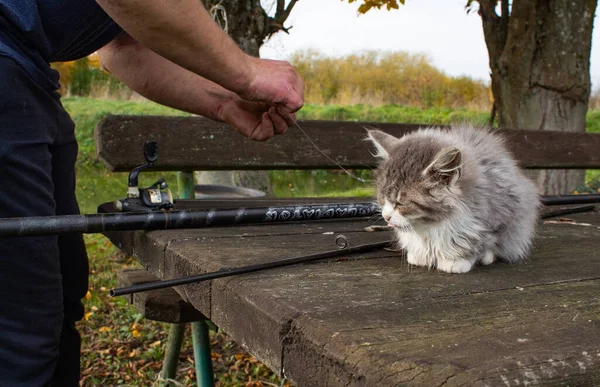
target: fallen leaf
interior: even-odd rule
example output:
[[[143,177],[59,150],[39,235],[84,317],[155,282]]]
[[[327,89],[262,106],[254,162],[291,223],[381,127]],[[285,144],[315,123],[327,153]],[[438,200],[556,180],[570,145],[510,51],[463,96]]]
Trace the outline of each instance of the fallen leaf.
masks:
[[[93,316],[93,312],[89,312],[84,314],[86,315],[84,316],[86,321],[88,321],[91,316],[92,314]]]
[[[111,328],[107,326],[101,326],[103,327],[99,328],[99,332],[110,332],[111,330]]]

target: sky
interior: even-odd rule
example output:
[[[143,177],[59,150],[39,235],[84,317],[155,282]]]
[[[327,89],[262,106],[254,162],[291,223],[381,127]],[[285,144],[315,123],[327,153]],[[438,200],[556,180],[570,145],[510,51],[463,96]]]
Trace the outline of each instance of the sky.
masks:
[[[297,50],[310,48],[317,49],[329,56],[341,56],[364,50],[405,51],[412,53],[425,53],[431,58],[435,66],[451,76],[466,75],[489,82],[489,68],[487,51],[484,40],[480,17],[474,12],[467,14],[465,10],[466,0],[409,0],[398,10],[372,10],[363,16],[356,13],[361,0],[351,4],[340,0],[298,0],[285,25],[287,27],[292,26],[288,35],[280,31],[261,48],[261,57],[273,59],[288,59],[290,54]],[[596,14],[592,43],[591,73],[594,90],[600,88],[600,16]],[[274,0],[262,0],[263,5],[268,10]]]

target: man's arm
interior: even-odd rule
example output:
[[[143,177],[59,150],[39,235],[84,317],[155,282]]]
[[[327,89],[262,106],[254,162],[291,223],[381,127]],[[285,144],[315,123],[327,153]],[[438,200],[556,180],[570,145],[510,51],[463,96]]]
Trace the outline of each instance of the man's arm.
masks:
[[[226,35],[212,19],[199,0],[96,0],[103,9],[130,35],[146,47],[165,58],[192,72],[210,80],[238,94],[245,99],[266,102],[277,106],[280,113],[294,112],[301,108],[303,101],[303,84],[291,66],[285,62],[260,60],[244,53],[230,37]]]
[[[164,105],[210,118],[214,120],[226,122],[243,135],[255,140],[265,140],[276,134],[284,133],[288,125],[294,119],[293,115],[286,116],[288,122],[273,109],[263,103],[245,101],[236,94],[171,62],[145,47],[127,34],[122,34],[98,52],[102,65],[109,71],[132,89],[149,99]]]

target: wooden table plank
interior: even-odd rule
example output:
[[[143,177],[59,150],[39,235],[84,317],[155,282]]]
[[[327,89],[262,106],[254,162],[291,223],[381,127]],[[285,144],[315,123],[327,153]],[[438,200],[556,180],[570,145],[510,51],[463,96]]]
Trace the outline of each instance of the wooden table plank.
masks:
[[[540,226],[531,262],[524,265],[497,264],[479,268],[465,275],[452,275],[409,266],[396,253],[386,252],[364,254],[348,261],[331,260],[327,262],[285,268],[177,288],[178,292],[242,345],[277,372],[283,372],[301,385],[436,385],[444,382],[448,385],[511,385],[541,382],[551,385],[568,379],[578,385],[593,384],[600,374],[600,289],[600,216],[596,213],[568,216],[581,224],[547,224]],[[334,236],[341,232],[356,244],[389,239],[388,232],[368,233],[361,230],[369,221],[311,222],[313,223],[118,234],[120,239],[129,238],[142,263],[165,278],[211,271],[332,249]]]
[[[406,382],[411,385],[434,386],[452,382],[451,385],[517,385],[556,384],[570,382],[574,385],[591,385],[600,381],[600,348],[599,323],[600,299],[598,295],[599,279],[572,283],[534,286],[521,291],[517,289],[426,299],[414,303],[385,309],[366,307],[353,316],[352,311],[344,312],[344,317],[352,320],[359,329],[348,329],[348,324],[329,312],[302,314],[293,323],[286,340],[283,365],[290,377],[304,385],[350,385],[362,383],[375,386],[396,386]],[[372,315],[380,319],[365,328],[358,324]]]

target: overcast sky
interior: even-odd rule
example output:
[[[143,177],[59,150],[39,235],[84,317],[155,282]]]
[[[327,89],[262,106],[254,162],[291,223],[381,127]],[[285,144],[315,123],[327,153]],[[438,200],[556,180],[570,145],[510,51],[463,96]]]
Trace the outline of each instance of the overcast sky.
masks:
[[[313,48],[318,49],[327,55],[339,56],[367,49],[406,51],[412,53],[426,53],[432,58],[434,65],[450,75],[467,75],[479,79],[489,81],[489,70],[487,52],[484,41],[480,17],[475,13],[467,14],[464,8],[467,0],[409,0],[398,10],[372,10],[366,15],[357,15],[358,2],[348,4],[346,0],[298,0],[285,26],[293,26],[289,35],[280,32],[264,45],[261,51],[261,57],[277,59],[287,59],[291,53],[299,49]],[[594,89],[600,87],[600,17],[596,15],[592,46],[591,71]],[[263,5],[273,4],[273,0],[263,0]]]

